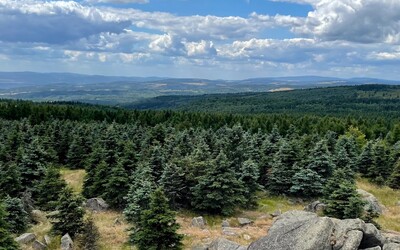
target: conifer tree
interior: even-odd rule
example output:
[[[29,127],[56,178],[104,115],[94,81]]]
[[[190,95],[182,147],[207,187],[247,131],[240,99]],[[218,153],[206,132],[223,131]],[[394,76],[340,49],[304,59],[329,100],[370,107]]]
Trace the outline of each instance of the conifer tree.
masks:
[[[177,233],[179,226],[175,220],[175,213],[171,211],[168,205],[168,201],[159,187],[150,197],[150,201],[149,208],[143,211],[137,224],[133,229],[133,231],[130,237],[132,243],[137,246],[138,250],[178,250],[182,249],[182,245],[181,241],[183,237]]]
[[[255,196],[257,191],[261,189],[261,185],[258,184],[259,174],[259,166],[251,159],[249,159],[242,163],[239,174],[239,180],[243,183],[244,187],[244,197],[248,206],[255,206],[256,204],[256,198]]]
[[[368,174],[369,178],[375,182],[380,185],[383,185],[386,179],[387,180],[388,179],[392,172],[392,167],[394,167],[390,165],[389,153],[383,140],[377,140],[373,147],[374,155],[374,165],[370,168],[368,170]]]
[[[7,217],[7,213],[5,210],[3,206],[4,205],[0,203],[0,249],[9,250],[18,250],[19,248],[17,244],[12,237],[9,231],[9,226],[7,222],[5,220],[6,215]]]
[[[0,197],[4,197],[7,195],[14,197],[18,196],[19,193],[23,191],[23,188],[21,182],[21,174],[17,167],[15,163],[1,163],[0,161]]]
[[[282,141],[282,143],[279,150],[276,154],[274,158],[274,162],[271,170],[269,175],[269,179],[268,188],[273,192],[279,194],[283,194],[288,193],[292,185],[292,179],[295,173],[294,166],[302,167],[298,165],[300,161],[299,153],[299,149],[297,147],[296,141],[289,141],[291,142]]]
[[[244,199],[243,194],[245,190],[242,181],[237,179],[235,172],[230,168],[230,164],[226,156],[223,152],[220,152],[216,159],[210,162],[210,163],[205,174],[199,177],[197,185],[191,188],[192,196],[193,196],[192,205],[195,209],[215,214],[229,215],[233,213],[235,207],[244,203]]]
[[[312,170],[319,175],[322,179],[323,183],[330,177],[335,166],[333,164],[330,152],[328,150],[327,145],[325,140],[323,140],[318,142],[310,153],[307,160],[307,168]]]
[[[308,198],[317,197],[322,194],[322,190],[324,182],[325,182],[322,176],[315,171],[310,168],[303,168],[294,175],[292,180],[293,184],[290,189],[291,194],[297,197],[301,197]]]
[[[96,250],[100,249],[99,243],[98,243],[100,236],[99,230],[95,224],[92,216],[90,216],[84,220],[82,231],[80,235],[78,237],[78,241],[79,249],[86,250]]]
[[[60,194],[66,186],[65,181],[61,177],[60,171],[54,167],[51,166],[47,168],[44,176],[40,183],[37,185],[34,193],[36,198],[36,202],[39,207],[43,210],[47,211],[51,211],[56,209]]]
[[[124,197],[127,195],[129,188],[129,180],[128,175],[123,167],[122,162],[118,162],[116,166],[112,168],[110,173],[106,180],[107,181],[104,186],[104,191],[103,196],[106,201],[110,206],[114,208],[121,209],[125,207],[125,201]]]
[[[394,189],[400,189],[400,157],[399,160],[396,162],[392,173],[388,180],[388,186]]]
[[[329,216],[341,219],[361,218],[363,214],[363,209],[364,203],[359,195],[356,190],[355,180],[349,176],[345,169],[338,169],[334,171],[332,177],[328,181],[324,189],[323,201],[326,205],[324,212],[327,216]]]
[[[63,235],[67,233],[73,237],[78,234],[82,232],[84,223],[83,224],[83,219],[85,212],[82,206],[82,199],[74,194],[70,188],[66,186],[63,190],[58,201],[57,209],[59,213],[51,217],[54,219],[53,224],[52,231],[56,234]]]
[[[92,152],[87,160],[85,170],[86,168],[86,174],[83,186],[83,190],[82,193],[84,197],[88,198],[92,198],[97,196],[97,191],[95,186],[96,184],[96,177],[98,170],[99,169],[97,169],[100,164],[104,165],[103,160],[104,151],[102,147],[98,144],[95,144],[94,148]]]
[[[4,207],[7,214],[4,218],[6,222],[7,222],[9,226],[9,230],[14,233],[20,233],[24,232],[27,228],[29,220],[29,216],[28,214],[24,209],[22,202],[19,198],[12,198],[8,195],[4,200]]]
[[[174,163],[167,163],[164,169],[160,180],[160,184],[163,189],[165,194],[170,202],[171,208],[176,208],[181,207],[186,205],[189,199],[189,188],[186,182],[186,174],[183,168]]]
[[[375,154],[372,141],[369,141],[364,147],[362,152],[359,157],[357,163],[357,168],[360,173],[364,176],[369,177],[369,175],[370,169],[374,169],[375,167],[375,163],[374,158]]]
[[[136,223],[139,221],[142,211],[148,208],[151,193],[155,190],[155,186],[154,177],[152,176],[150,167],[147,165],[140,165],[135,171],[131,179],[131,184],[126,199],[126,207],[124,211],[124,214],[128,222],[132,223]]]

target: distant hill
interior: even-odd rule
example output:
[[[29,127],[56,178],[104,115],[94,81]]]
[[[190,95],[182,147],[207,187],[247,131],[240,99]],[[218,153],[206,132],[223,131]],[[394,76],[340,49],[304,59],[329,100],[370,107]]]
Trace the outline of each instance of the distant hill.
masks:
[[[23,72],[0,72],[0,98],[33,100],[38,101],[76,101],[96,104],[119,105],[124,105],[132,103],[146,102],[146,99],[160,96],[179,95],[177,96],[232,93],[267,92],[276,92],[297,89],[305,89],[326,86],[342,86],[368,84],[385,84],[394,85],[400,82],[377,79],[363,78],[346,79],[314,76],[276,77],[256,78],[240,80],[215,80],[191,78],[136,77],[105,76],[97,75],[86,75],[66,73],[45,73]]]
[[[398,117],[400,106],[400,86],[396,85],[372,85],[367,85],[315,88],[289,91],[254,93],[220,94],[193,96],[161,96],[124,106],[133,109],[150,109],[159,110],[168,109],[186,111],[219,112],[249,114],[268,114],[272,113],[297,114],[337,115],[344,116],[350,115],[363,116],[372,115]]]

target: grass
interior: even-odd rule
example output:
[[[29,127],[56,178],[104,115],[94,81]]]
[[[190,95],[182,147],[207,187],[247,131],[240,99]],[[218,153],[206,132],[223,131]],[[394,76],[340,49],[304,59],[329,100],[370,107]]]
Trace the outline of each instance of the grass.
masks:
[[[83,184],[86,173],[85,170],[75,170],[65,169],[61,169],[61,173],[62,177],[66,182],[73,190],[73,191],[77,193],[81,193],[83,189]]]
[[[376,220],[382,227],[382,229],[387,230],[400,231],[400,206],[395,205],[400,199],[400,190],[394,190],[390,188],[385,186],[383,187],[375,185],[371,183],[367,180],[363,178],[359,178],[357,181],[357,186],[362,189],[372,194],[386,207],[387,211]]]

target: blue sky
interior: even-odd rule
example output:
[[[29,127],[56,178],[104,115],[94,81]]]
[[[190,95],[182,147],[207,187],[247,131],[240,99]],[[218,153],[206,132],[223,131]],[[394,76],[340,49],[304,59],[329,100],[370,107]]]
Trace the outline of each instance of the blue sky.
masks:
[[[400,72],[400,1],[396,0],[78,0],[74,1],[54,0],[0,0],[0,71],[74,72],[87,74],[186,77],[237,79],[268,76],[311,75],[346,77],[375,77],[398,80]]]

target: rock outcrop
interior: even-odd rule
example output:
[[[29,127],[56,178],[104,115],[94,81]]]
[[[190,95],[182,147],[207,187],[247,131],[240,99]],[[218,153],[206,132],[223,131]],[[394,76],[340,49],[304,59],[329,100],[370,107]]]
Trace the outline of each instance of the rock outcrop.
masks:
[[[15,241],[21,244],[28,244],[35,240],[36,239],[36,235],[32,233],[25,233],[19,236],[20,237],[15,238]]]
[[[73,241],[69,234],[68,233],[64,235],[61,239],[61,250],[73,250]]]
[[[363,201],[367,203],[366,204],[364,208],[366,211],[370,208],[375,212],[379,214],[381,214],[387,209],[381,204],[380,204],[376,197],[370,193],[362,189],[357,189],[358,194],[361,196]]]
[[[194,217],[192,220],[191,224],[193,227],[197,227],[203,229],[204,229],[206,224],[207,224],[205,220],[202,216],[198,217]]]
[[[215,240],[214,240],[207,249],[210,250],[246,250],[247,248],[248,247],[242,246],[234,242],[228,240],[224,238],[219,238]]]
[[[108,209],[109,205],[101,198],[91,198],[86,201],[86,207],[91,210],[94,211],[98,212],[105,211]]]
[[[268,235],[254,242],[249,246],[248,250],[282,249],[289,250],[345,250],[368,249],[378,249],[385,248],[388,242],[376,228],[373,224],[369,224],[359,219],[350,219],[342,220],[325,217],[318,217],[315,213],[303,211],[289,211],[278,217],[275,222],[269,230]],[[394,247],[391,242],[387,247]]]
[[[325,204],[320,201],[315,201],[307,205],[304,209],[306,211],[316,213],[322,212],[325,209],[326,205],[327,204]]]

